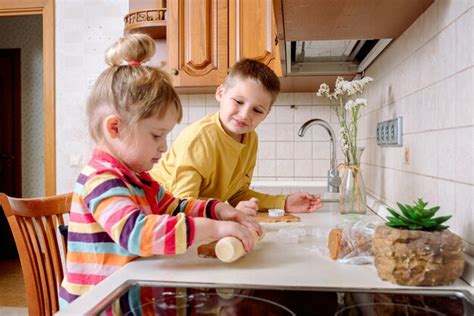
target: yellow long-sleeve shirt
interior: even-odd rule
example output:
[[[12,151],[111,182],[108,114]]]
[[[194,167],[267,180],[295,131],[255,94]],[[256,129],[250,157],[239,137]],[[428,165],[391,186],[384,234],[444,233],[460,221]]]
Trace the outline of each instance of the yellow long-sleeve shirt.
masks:
[[[251,182],[253,171],[255,167],[258,141],[257,134],[253,131],[244,135],[243,142],[239,143],[226,133],[219,120],[219,112],[206,116],[184,129],[172,145],[170,149],[153,168],[150,172],[153,178],[157,181],[175,196],[182,198],[190,197],[203,199],[216,198],[223,201],[227,201],[234,206],[241,201],[248,200],[252,197],[259,199],[259,205],[260,209],[273,208],[284,208],[286,195],[269,195],[250,190],[249,186]]]

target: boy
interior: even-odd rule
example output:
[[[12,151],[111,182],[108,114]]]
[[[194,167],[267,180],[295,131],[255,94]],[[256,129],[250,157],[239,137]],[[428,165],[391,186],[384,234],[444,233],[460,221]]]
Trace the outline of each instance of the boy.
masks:
[[[321,197],[302,192],[294,193],[290,195],[267,195],[249,189],[256,161],[258,140],[255,130],[268,114],[280,90],[279,79],[269,67],[255,60],[243,59],[235,64],[224,83],[216,89],[216,98],[220,104],[219,112],[204,117],[183,130],[173,144],[171,148],[150,172],[152,176],[177,197],[185,198],[189,197],[203,199],[216,198],[229,203],[241,211],[255,215],[258,209],[280,208],[290,212],[309,212],[322,208]]]

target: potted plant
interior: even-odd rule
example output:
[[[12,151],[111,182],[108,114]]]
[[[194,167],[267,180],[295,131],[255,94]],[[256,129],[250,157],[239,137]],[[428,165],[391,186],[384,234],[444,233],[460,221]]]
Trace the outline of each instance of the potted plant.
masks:
[[[387,223],[376,227],[373,244],[375,264],[379,277],[383,280],[402,285],[445,285],[453,282],[462,275],[464,267],[463,240],[458,236],[446,229],[449,227],[442,224],[452,216],[433,217],[440,207],[427,208],[427,204],[421,198],[413,205],[404,205],[397,202],[399,212],[389,208],[388,209],[392,216],[387,216]]]

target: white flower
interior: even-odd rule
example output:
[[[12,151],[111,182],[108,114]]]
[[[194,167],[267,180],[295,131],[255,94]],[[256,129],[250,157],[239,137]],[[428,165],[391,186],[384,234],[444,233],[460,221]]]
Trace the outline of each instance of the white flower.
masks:
[[[317,93],[316,94],[321,97],[322,96],[329,97],[330,88],[329,87],[326,83],[322,83],[324,84],[321,84],[319,89]]]
[[[353,100],[349,100],[345,105],[345,109],[348,110],[350,110],[356,105],[354,101]]]
[[[347,81],[341,77],[337,77],[335,84],[335,90],[331,93],[329,86],[325,83],[321,84],[319,89],[316,95],[326,97],[333,105],[336,112],[340,127],[340,142],[345,158],[346,164],[358,164],[357,153],[357,124],[360,117],[359,112],[361,106],[367,106],[367,100],[363,98],[355,98],[355,96],[363,94],[365,86],[374,80],[370,77],[365,77],[359,80]]]
[[[373,81],[374,79],[370,77],[367,76],[361,79],[361,80],[364,85],[364,86],[368,83]]]
[[[363,98],[359,98],[355,100],[356,105],[359,106],[367,106],[367,100]]]

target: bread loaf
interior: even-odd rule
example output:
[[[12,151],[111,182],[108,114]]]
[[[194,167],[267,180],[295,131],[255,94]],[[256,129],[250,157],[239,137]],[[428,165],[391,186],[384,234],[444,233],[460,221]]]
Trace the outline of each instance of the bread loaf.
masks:
[[[331,230],[328,237],[328,241],[329,257],[334,260],[343,258],[349,255],[352,257],[363,255],[368,256],[373,256],[372,247],[373,235],[364,233],[364,231],[359,229],[353,229],[352,227],[348,227],[345,232],[342,228],[336,228]]]

